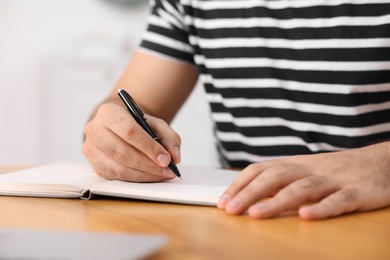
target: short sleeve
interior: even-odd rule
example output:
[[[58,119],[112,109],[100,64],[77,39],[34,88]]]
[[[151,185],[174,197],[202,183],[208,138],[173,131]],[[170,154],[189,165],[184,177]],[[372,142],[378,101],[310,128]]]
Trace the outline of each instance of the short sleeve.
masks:
[[[141,49],[145,49],[158,54],[189,63],[194,63],[193,58],[193,49],[189,43],[189,37],[188,28],[184,22],[185,18],[178,0],[150,0],[150,13],[147,22],[147,29],[144,34],[140,45]]]

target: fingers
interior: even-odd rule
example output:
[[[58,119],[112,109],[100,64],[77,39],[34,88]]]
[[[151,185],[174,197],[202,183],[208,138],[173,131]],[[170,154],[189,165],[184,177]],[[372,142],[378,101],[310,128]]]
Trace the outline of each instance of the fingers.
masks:
[[[153,125],[152,128],[157,128],[156,134],[164,136],[162,143],[171,147],[168,151],[162,145],[151,138],[135,121],[125,108],[119,105],[106,103],[100,107],[94,119],[87,124],[84,130],[86,138],[83,147],[83,152],[97,173],[104,178],[113,179],[118,179],[132,181],[158,181],[176,177],[167,167],[171,160],[171,152],[173,158],[176,162],[180,161],[180,138],[164,121],[151,117],[148,118],[149,124]]]
[[[284,188],[272,198],[268,200],[257,203],[251,206],[248,211],[249,215],[254,218],[267,218],[275,216],[287,211],[296,209],[300,206],[309,202],[316,201],[339,189],[336,184],[324,176],[316,175],[312,175],[295,181]]]
[[[232,197],[249,184],[256,177],[260,174],[261,174],[262,170],[261,164],[254,164],[250,165],[242,171],[235,181],[230,185],[221,197],[217,204],[217,208],[224,209],[226,205]]]
[[[97,147],[96,147],[83,152],[90,154],[91,155],[87,157],[92,167],[97,174],[101,177],[112,180],[116,179],[134,182],[154,182],[161,181],[173,178],[175,175],[171,171],[166,168],[161,168],[161,174],[153,174],[153,172],[148,172],[140,171],[139,169],[130,167],[119,163],[112,159],[108,157],[106,153],[105,153]],[[85,147],[90,147],[93,145],[84,145],[83,149],[87,149]]]
[[[118,136],[137,149],[141,151],[152,160],[160,166],[165,167],[169,164],[171,160],[171,156],[169,152],[161,145],[150,137],[149,134],[144,131],[141,126],[138,125],[133,118],[126,109],[113,109],[115,105],[109,104],[103,104],[99,109],[98,113],[102,116],[102,120],[104,120],[107,128],[118,135]],[[167,132],[169,128],[165,128]]]
[[[364,211],[382,207],[388,205],[387,201],[382,199],[386,193],[379,189],[373,190],[369,188],[367,183],[362,183],[362,187],[351,185],[343,185],[343,178],[338,178],[325,175],[314,175],[300,167],[283,166],[278,170],[274,170],[278,167],[274,165],[269,168],[265,168],[256,174],[252,172],[247,173],[243,172],[226,192],[225,195],[229,198],[223,207],[218,205],[219,208],[223,208],[228,214],[240,214],[247,211],[250,217],[255,218],[268,218],[276,216],[292,210],[297,210],[300,217],[307,220],[322,219],[333,217],[355,211]],[[280,189],[274,197],[264,200],[265,197]],[[308,205],[310,202],[315,204]]]
[[[271,167],[262,169],[262,166],[251,166],[244,170],[233,184],[227,190],[222,197],[222,201],[218,203],[218,208],[224,208],[227,213],[232,214],[240,214],[247,210],[249,206],[250,206],[261,199],[270,196],[292,182],[308,174],[304,171],[291,172],[291,166],[286,164],[282,165],[274,165]]]
[[[387,152],[389,144],[385,143],[386,150],[381,146],[371,146],[364,148],[328,153],[310,155],[294,156],[287,158],[258,163],[256,167],[247,167],[226,191],[217,206],[230,214],[240,214],[246,211],[252,218],[268,218],[282,214],[292,210],[298,210],[299,216],[303,219],[322,219],[336,216],[355,211],[366,211],[381,208],[390,205],[389,183],[383,180],[388,179],[387,154],[384,158],[382,154]],[[276,193],[274,197],[264,200],[268,196],[272,195]]]
[[[103,130],[103,134],[100,140],[94,142],[97,148],[102,152],[110,159],[120,164],[121,165],[151,174],[167,177],[163,174],[170,174],[166,167],[162,167],[158,165],[147,157],[140,151],[131,146],[109,130]],[[87,142],[93,141],[91,137],[91,139],[87,139]]]
[[[180,148],[181,146],[181,139],[179,135],[169,127],[169,125],[163,120],[156,118],[147,116],[147,120],[149,124],[158,136],[161,143],[171,156],[174,162],[178,164],[181,160]]]
[[[362,203],[363,200],[359,198],[359,193],[357,189],[351,188],[344,188],[332,194],[325,198],[321,201],[317,203],[312,205],[306,206],[300,208],[298,213],[301,218],[309,220],[318,219],[323,219],[336,216],[354,211],[358,209]]]

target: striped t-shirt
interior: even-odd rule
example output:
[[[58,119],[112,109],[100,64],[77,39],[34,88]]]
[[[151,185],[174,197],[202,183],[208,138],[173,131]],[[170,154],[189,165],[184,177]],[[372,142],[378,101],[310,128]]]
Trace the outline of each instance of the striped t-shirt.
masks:
[[[155,0],[151,2],[151,14],[148,20],[148,27],[141,44],[142,49],[178,60],[195,64],[199,69],[201,82],[205,88],[215,128],[215,134],[221,158],[232,167],[243,167],[249,163],[277,157],[333,151],[364,146],[378,141],[389,140],[390,134],[390,0],[173,0],[160,1]]]

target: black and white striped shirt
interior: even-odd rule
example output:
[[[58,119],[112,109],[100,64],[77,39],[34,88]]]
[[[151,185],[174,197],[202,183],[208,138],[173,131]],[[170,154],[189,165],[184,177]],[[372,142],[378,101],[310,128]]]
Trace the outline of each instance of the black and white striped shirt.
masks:
[[[363,146],[390,138],[390,0],[195,0],[154,0],[152,4],[147,30],[141,44],[141,49],[182,61],[197,64],[201,75],[200,79],[205,88],[215,126],[215,134],[221,156],[230,166],[243,167],[249,163],[284,156],[334,151]]]

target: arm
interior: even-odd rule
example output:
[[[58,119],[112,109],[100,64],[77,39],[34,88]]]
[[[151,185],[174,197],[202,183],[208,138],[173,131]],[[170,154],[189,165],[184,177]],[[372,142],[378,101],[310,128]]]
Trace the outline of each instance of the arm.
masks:
[[[120,179],[139,182],[152,181],[159,181],[175,177],[167,167],[172,157],[177,164],[180,160],[180,137],[166,123],[171,121],[192,90],[197,80],[198,73],[195,66],[171,60],[143,52],[137,51],[123,75],[106,100],[98,107],[91,120],[85,127],[85,141],[83,145],[83,152],[98,175],[108,179]],[[163,146],[154,141],[132,118],[117,95],[118,87],[127,90],[147,114],[146,118],[161,140]]]
[[[168,123],[170,123],[193,89],[196,83],[198,76],[197,68],[193,65],[174,61],[141,51],[137,51],[119,81],[112,91],[111,96],[112,99],[118,100],[117,89],[120,88],[127,90],[137,102],[145,112],[151,115],[162,119]]]
[[[296,156],[283,159],[271,160],[253,164],[244,169],[236,180],[226,191],[218,204],[219,208],[223,209],[230,214],[240,214],[248,210],[248,214],[254,218],[270,218],[292,210],[297,210],[300,217],[304,219],[322,219],[357,211],[366,211],[381,208],[390,205],[390,142],[384,142],[362,148],[330,153]]]

